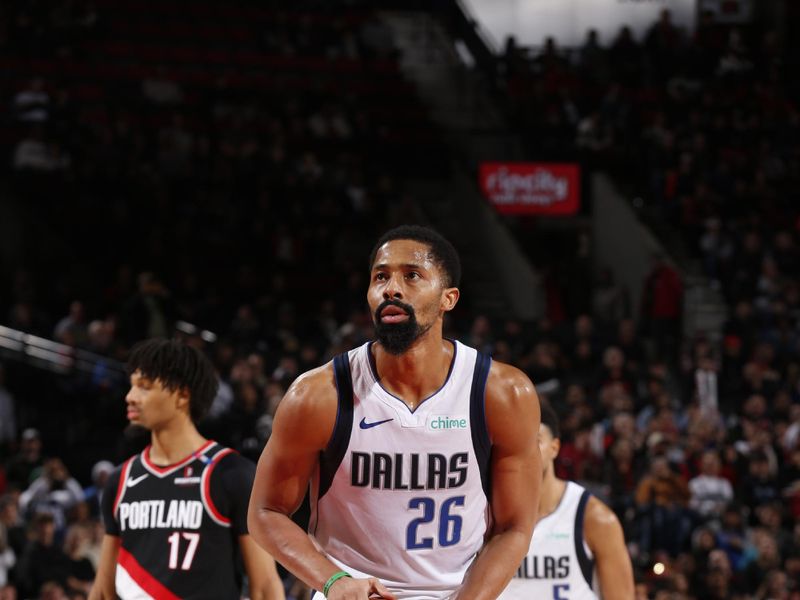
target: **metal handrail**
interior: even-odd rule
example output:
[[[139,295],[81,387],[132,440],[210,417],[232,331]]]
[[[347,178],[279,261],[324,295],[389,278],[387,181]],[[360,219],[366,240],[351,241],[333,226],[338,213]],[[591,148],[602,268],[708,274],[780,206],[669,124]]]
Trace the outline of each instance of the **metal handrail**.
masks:
[[[123,363],[115,359],[38,336],[0,325],[0,352],[7,356],[39,364],[44,367],[60,373],[79,371],[93,374],[99,368],[125,374],[125,368]]]

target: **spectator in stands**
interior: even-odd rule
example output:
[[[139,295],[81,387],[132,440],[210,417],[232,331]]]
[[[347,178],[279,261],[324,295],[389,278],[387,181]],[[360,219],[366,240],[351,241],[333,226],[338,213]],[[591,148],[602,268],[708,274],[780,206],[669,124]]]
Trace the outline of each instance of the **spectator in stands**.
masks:
[[[756,451],[748,459],[749,464],[748,475],[743,479],[741,493],[745,503],[753,508],[780,499],[780,493],[778,481],[772,471],[768,455],[763,452]]]
[[[91,515],[97,518],[101,513],[101,509],[102,494],[109,476],[114,468],[114,464],[106,460],[101,460],[94,464],[91,471],[92,484],[84,489],[83,494],[84,500],[87,504]]]
[[[19,514],[18,506],[16,497],[10,494],[0,496],[0,528],[4,533],[6,542],[17,558],[21,556],[26,544],[26,533],[24,523]]]
[[[657,456],[651,460],[649,473],[643,478],[636,489],[635,500],[640,514],[639,518],[641,531],[640,547],[647,552],[659,549],[667,550],[673,556],[677,556],[684,548],[690,532],[691,522],[686,509],[690,495],[688,487],[684,479],[673,471],[665,457]]]
[[[8,538],[8,532],[0,520],[0,590],[9,583],[9,572],[14,568],[17,559],[16,554],[10,544]]]
[[[6,475],[8,483],[10,489],[25,490],[34,478],[38,476],[38,472],[43,464],[41,437],[39,431],[33,428],[29,428],[24,430],[21,436],[20,448],[17,454],[10,459],[7,465]]]
[[[665,259],[661,254],[653,255],[653,266],[644,283],[642,297],[641,316],[650,328],[649,333],[652,338],[657,341],[660,355],[670,360],[675,360],[680,336],[683,305],[683,284],[677,271]]]
[[[609,63],[614,72],[614,79],[624,84],[636,84],[641,78],[643,57],[641,47],[634,37],[632,31],[628,25],[621,27],[615,39],[612,43],[609,49]]]
[[[67,531],[64,543],[64,552],[68,560],[68,574],[66,580],[66,588],[70,595],[81,594],[88,596],[94,580],[95,570],[91,562],[86,556],[86,552],[89,541],[89,532],[81,525],[73,525]]]
[[[648,31],[645,38],[645,45],[657,75],[667,80],[674,72],[683,47],[684,41],[682,33],[672,21],[671,12],[667,9],[663,9],[659,19]]]
[[[153,74],[143,80],[141,88],[144,98],[155,105],[177,105],[183,102],[184,98],[184,93],[181,87],[170,75],[167,67],[163,65],[159,65]]]
[[[15,401],[13,397],[5,385],[5,366],[0,362],[0,457],[4,457],[16,440],[17,432]],[[0,483],[0,494],[4,491]],[[0,473],[2,473],[2,467],[0,467]]]
[[[624,523],[630,520],[627,511],[634,508],[634,495],[641,470],[638,464],[634,446],[631,440],[626,438],[618,438],[609,449],[604,466],[603,479],[610,487],[611,507]]]
[[[63,587],[54,581],[46,581],[41,587],[39,591],[38,600],[72,600],[66,594]]]
[[[730,482],[720,476],[720,459],[716,450],[708,450],[702,454],[700,474],[689,481],[689,488],[691,495],[689,505],[703,520],[714,520],[718,519],[726,505],[733,500],[733,490]]]
[[[609,268],[603,268],[594,287],[592,303],[592,314],[601,323],[606,325],[616,323],[630,315],[630,302],[629,295],[625,287],[615,281],[613,271]]]
[[[47,138],[43,129],[38,125],[33,127],[27,137],[21,140],[15,148],[13,156],[13,168],[20,172],[51,173],[66,169],[70,166],[71,160],[68,154],[64,152],[58,143]]]
[[[194,133],[186,126],[184,116],[180,113],[176,113],[172,116],[170,125],[158,131],[158,143],[157,158],[160,170],[168,179],[183,181],[192,174],[194,154],[198,141]]]
[[[49,119],[50,96],[45,88],[45,83],[43,79],[39,78],[34,78],[28,82],[27,86],[16,93],[12,102],[12,110],[17,120],[29,123],[44,123]]]
[[[176,311],[173,299],[164,284],[152,272],[143,272],[138,277],[138,293],[123,306],[120,316],[120,334],[127,344],[131,344],[141,339],[157,337],[168,337],[172,330]]]
[[[33,481],[29,487],[20,496],[20,509],[22,513],[31,515],[45,512],[52,515],[56,531],[61,533],[66,525],[68,511],[83,500],[83,490],[77,480],[71,477],[61,458],[51,458],[45,461],[41,476]]]
[[[53,581],[63,585],[69,575],[69,560],[55,541],[56,530],[53,515],[46,513],[37,513],[31,521],[31,537],[19,562],[18,571],[20,586],[23,591],[23,597],[28,597],[34,595],[46,582]]]
[[[87,329],[85,321],[85,312],[83,303],[79,301],[73,301],[70,305],[68,314],[58,321],[53,333],[54,338],[60,342],[70,346],[84,346],[87,340]]]

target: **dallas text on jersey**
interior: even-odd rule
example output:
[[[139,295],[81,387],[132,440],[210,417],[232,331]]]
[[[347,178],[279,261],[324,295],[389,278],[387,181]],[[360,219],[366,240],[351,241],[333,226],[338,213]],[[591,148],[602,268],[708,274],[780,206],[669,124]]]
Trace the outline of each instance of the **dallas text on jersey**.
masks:
[[[429,490],[458,488],[466,482],[468,467],[468,452],[456,453],[449,457],[438,453],[421,454],[413,453],[405,455],[401,453],[390,454],[377,452],[371,453],[352,451],[351,456],[351,484],[355,487],[370,487],[374,489],[393,490]],[[407,463],[410,467],[407,472],[404,467]]]
[[[565,579],[569,577],[570,571],[570,556],[560,556],[562,557],[528,555],[524,559],[516,575],[517,578],[528,579]]]

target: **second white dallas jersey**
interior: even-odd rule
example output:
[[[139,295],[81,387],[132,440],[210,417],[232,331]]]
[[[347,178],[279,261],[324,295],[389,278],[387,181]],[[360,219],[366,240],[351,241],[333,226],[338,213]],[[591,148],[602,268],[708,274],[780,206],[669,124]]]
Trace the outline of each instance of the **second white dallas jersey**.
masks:
[[[327,450],[323,452],[311,487],[312,515],[309,531],[317,546],[334,562],[355,577],[368,576],[378,577],[399,599],[438,600],[448,598],[460,587],[466,571],[483,544],[489,524],[488,496],[490,443],[484,414],[484,394],[491,358],[454,341],[454,355],[446,381],[438,391],[418,405],[414,411],[380,385],[369,343],[333,360],[340,405],[335,429]]]
[[[541,519],[536,525],[528,552],[516,574],[498,600],[532,600],[537,598],[552,600],[593,600],[599,597],[592,585],[595,580],[593,556],[584,539],[583,531],[585,508],[591,494],[584,487],[572,482],[568,482],[558,507],[550,514]]]

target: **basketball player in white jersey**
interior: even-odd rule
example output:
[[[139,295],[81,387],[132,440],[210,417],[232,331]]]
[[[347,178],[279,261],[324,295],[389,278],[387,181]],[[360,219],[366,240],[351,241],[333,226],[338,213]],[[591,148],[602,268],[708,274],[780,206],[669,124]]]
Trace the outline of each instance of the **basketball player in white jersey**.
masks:
[[[527,550],[535,520],[541,474],[541,458],[535,436],[539,426],[539,404],[533,385],[521,371],[491,359],[460,343],[442,337],[443,318],[459,299],[460,264],[453,246],[433,230],[407,225],[385,233],[371,256],[368,302],[374,317],[377,340],[336,357],[332,362],[303,375],[290,387],[275,416],[272,435],[259,462],[249,509],[249,531],[276,559],[315,590],[314,600],[365,600],[369,598],[428,600],[494,600],[508,583]],[[307,534],[290,519],[311,483],[312,520]]]
[[[554,463],[560,448],[558,417],[548,404],[542,403],[538,440],[543,462],[543,478],[538,513],[539,517],[528,552],[516,574],[501,596],[501,600],[530,600],[536,598],[559,600],[588,600],[600,597],[606,600],[632,600],[634,596],[634,583],[632,566],[625,544],[622,527],[613,511],[580,485],[557,478],[554,472]]]

